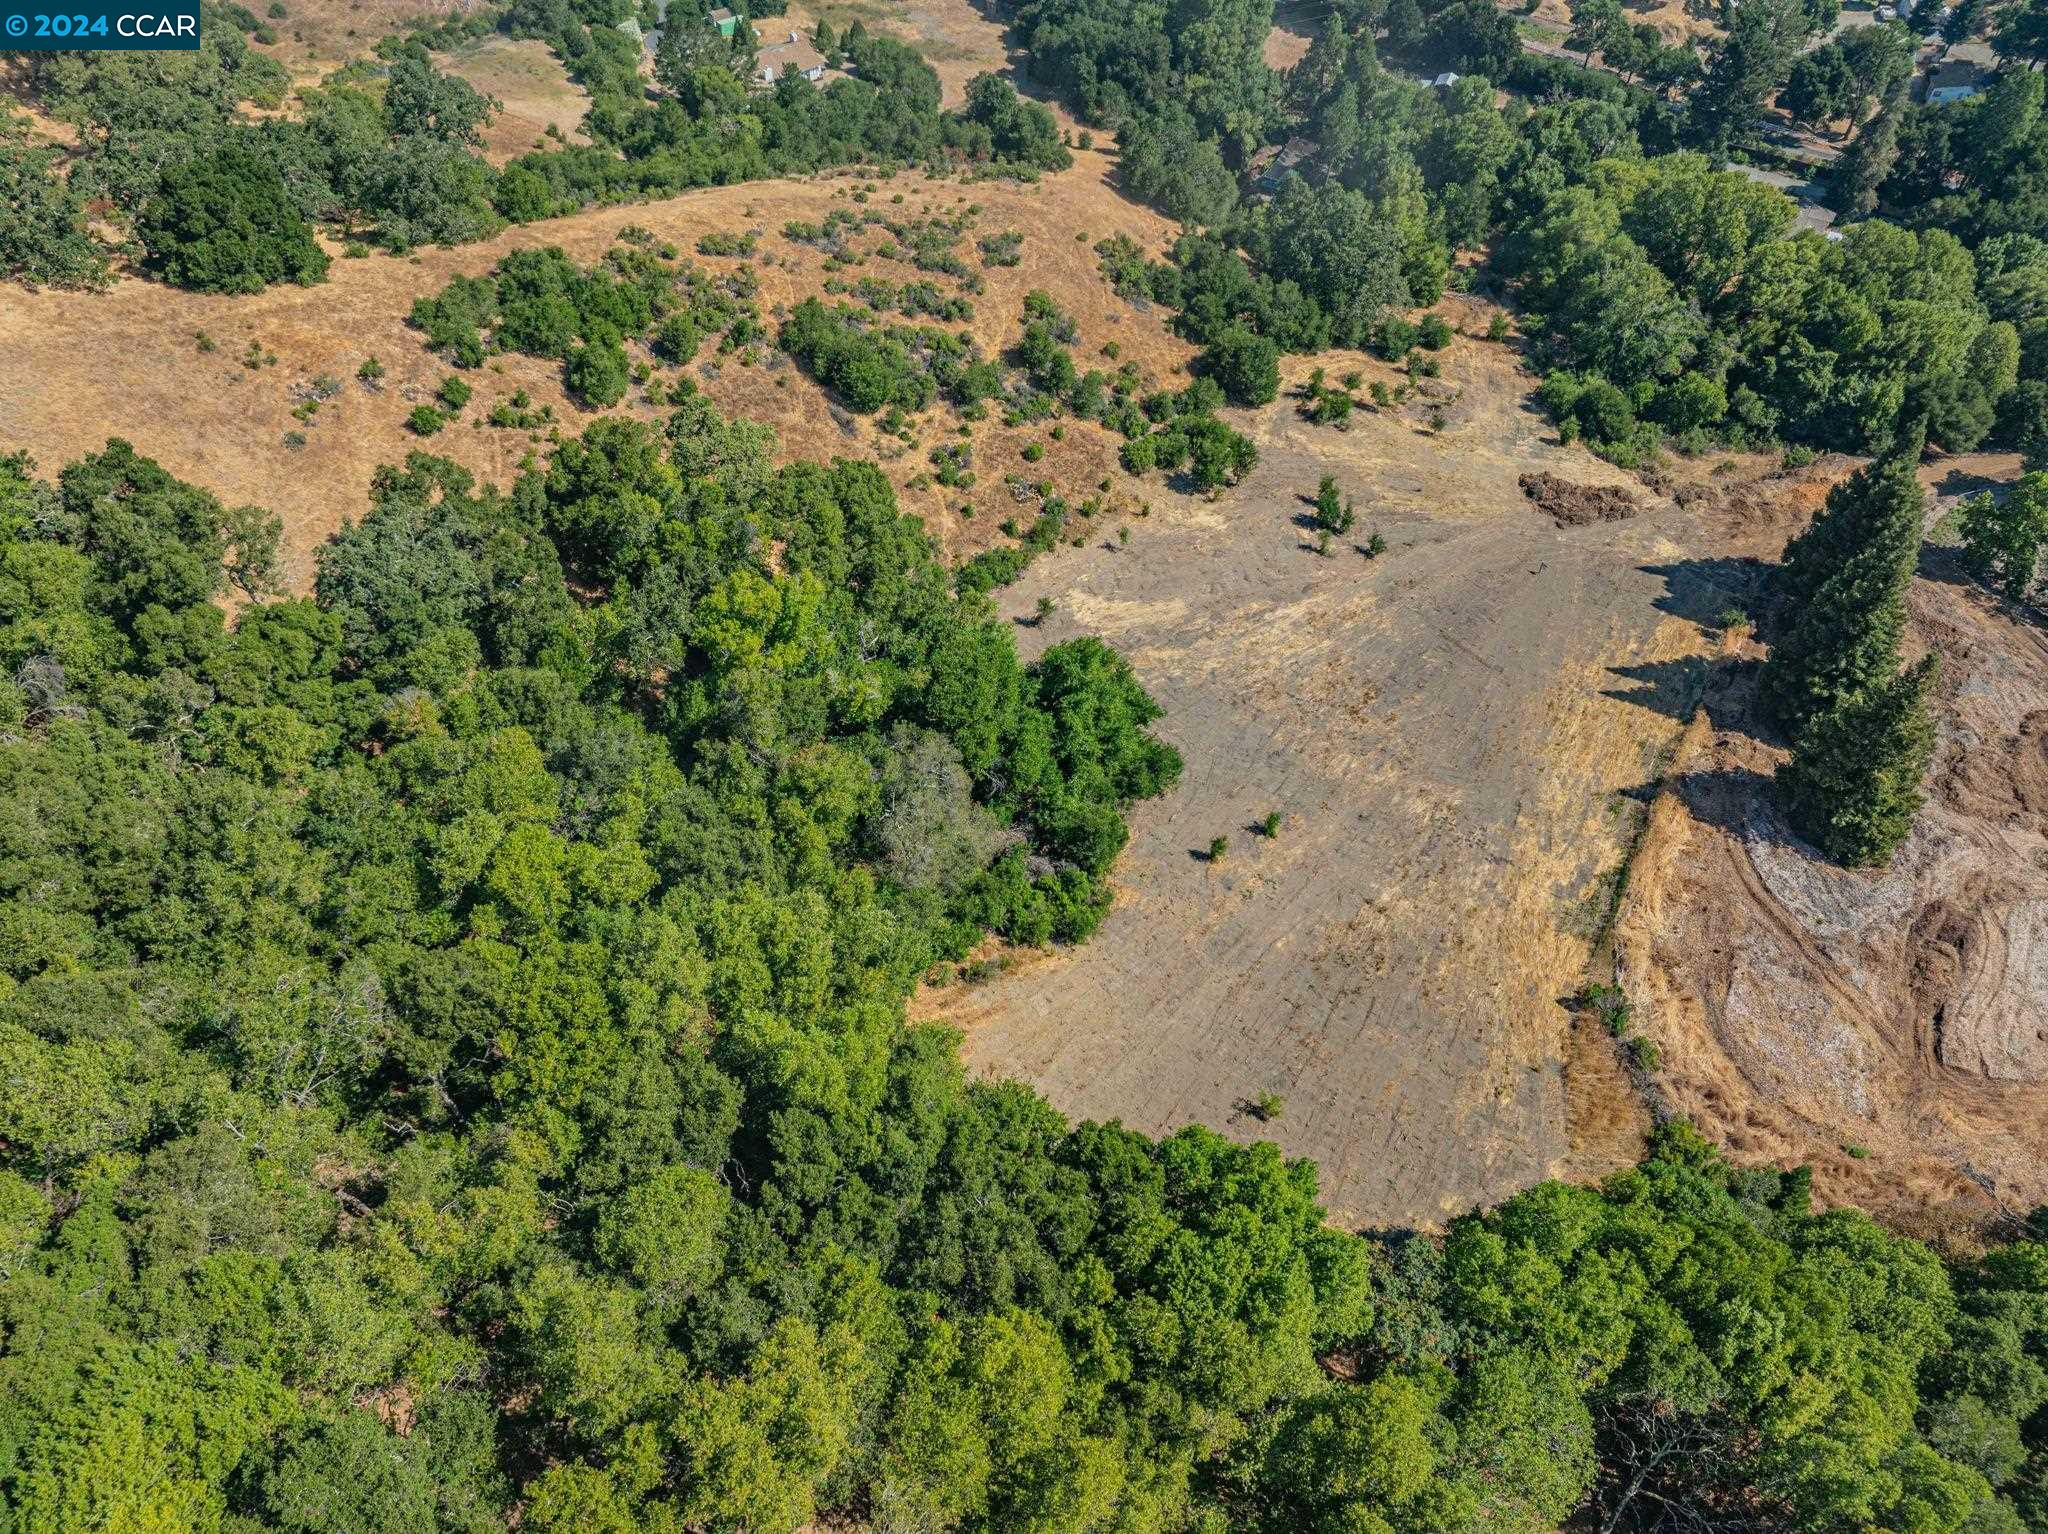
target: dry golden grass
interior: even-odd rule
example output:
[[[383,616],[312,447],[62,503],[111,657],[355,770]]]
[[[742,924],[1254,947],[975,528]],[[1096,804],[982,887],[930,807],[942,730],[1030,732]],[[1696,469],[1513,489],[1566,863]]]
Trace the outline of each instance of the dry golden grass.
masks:
[[[1686,42],[1708,44],[1721,32],[1711,7],[1696,0],[1661,0],[1648,4],[1641,0],[1625,0],[1624,11],[1631,25],[1647,22],[1654,26],[1667,44]],[[1572,18],[1568,0],[1540,0],[1534,9],[1525,13],[1520,3],[1504,3],[1504,8],[1538,23],[1560,41],[1572,28]]]
[[[1005,71],[1010,60],[1003,25],[964,0],[810,0],[790,6],[785,16],[762,19],[761,28],[772,37],[778,29],[797,29],[809,36],[821,16],[840,32],[857,19],[872,33],[892,36],[916,48],[940,76],[945,106],[957,106],[965,99],[965,85],[976,73]]]
[[[1306,55],[1313,40],[1307,31],[1276,24],[1269,33],[1262,48],[1263,61],[1268,67],[1283,71],[1290,69]]]
[[[6,291],[0,298],[0,346],[13,364],[0,379],[0,445],[28,448],[49,471],[117,436],[230,502],[266,505],[285,521],[285,573],[294,590],[310,583],[313,551],[345,518],[362,514],[372,470],[424,447],[501,482],[545,442],[473,424],[519,388],[553,407],[571,433],[592,418],[566,400],[556,364],[510,355],[471,375],[477,395],[459,423],[423,442],[403,422],[449,370],[403,322],[412,302],[460,274],[486,273],[507,250],[556,245],[584,263],[600,258],[624,225],[643,225],[710,271],[730,271],[738,261],[695,256],[697,238],[713,231],[760,230],[759,301],[765,319],[824,289],[823,256],[781,238],[783,224],[849,206],[861,180],[844,176],[720,188],[513,229],[487,243],[405,257],[336,259],[326,284],[231,298],[186,293],[130,278],[103,294]],[[1172,236],[1166,221],[1116,195],[1105,155],[1081,152],[1072,169],[1033,186],[936,180],[909,173],[875,183],[868,207],[903,218],[980,205],[975,231],[1023,230],[1023,261],[1017,268],[979,268],[970,231],[960,249],[987,281],[968,331],[991,353],[1015,341],[1025,292],[1045,288],[1078,320],[1077,364],[1115,369],[1098,351],[1112,340],[1154,380],[1176,382],[1192,349],[1113,294],[1099,274],[1093,240],[1122,232],[1154,252]],[[978,482],[971,495],[909,483],[929,473],[929,449],[955,437],[956,416],[943,406],[924,413],[910,446],[882,437],[868,417],[842,429],[822,392],[795,368],[743,367],[731,358],[701,385],[722,410],[772,424],[787,458],[879,458],[903,498],[955,555],[1001,541],[996,524],[1018,510],[1001,483],[1005,470],[1050,481],[1075,500],[1115,471],[1116,437],[1097,425],[1067,422],[1064,442],[1050,440],[1049,425],[1008,428],[991,419],[972,428]],[[344,380],[345,392],[306,425],[292,418],[298,391],[321,374]],[[873,260],[845,276],[873,274],[899,283],[917,275],[905,264]],[[388,368],[377,393],[355,383],[357,368],[373,355]],[[240,362],[252,341],[278,362],[251,371]],[[1044,444],[1044,460],[1026,464],[1021,451],[1032,440]],[[297,451],[285,443],[293,430],[307,438]]]
[[[428,0],[283,0],[286,16],[268,20],[279,36],[275,44],[257,46],[289,70],[297,84],[313,83],[328,72],[367,53],[380,38],[452,15],[464,15],[476,8],[473,1]],[[244,0],[260,16],[266,16],[268,0]]]
[[[532,150],[552,147],[545,133],[552,125],[566,143],[580,145],[590,142],[580,126],[591,102],[586,91],[569,79],[559,60],[540,41],[491,36],[435,56],[436,67],[459,77],[502,104],[485,131],[484,157],[499,166]]]

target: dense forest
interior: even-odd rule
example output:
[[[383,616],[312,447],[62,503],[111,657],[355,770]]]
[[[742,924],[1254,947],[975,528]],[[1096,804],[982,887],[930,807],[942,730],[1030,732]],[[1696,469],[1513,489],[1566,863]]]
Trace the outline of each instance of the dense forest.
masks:
[[[1482,281],[1512,296],[1551,380],[1544,397],[1564,430],[1622,464],[1641,464],[1665,442],[1686,450],[1776,445],[1881,452],[1915,419],[1927,419],[1926,441],[1948,452],[2011,444],[2048,466],[2048,305],[2048,201],[2038,193],[2044,77],[2013,67],[1980,99],[1916,107],[1901,97],[1913,40],[1901,21],[1825,37],[1836,7],[1777,0],[1726,7],[1725,33],[1701,56],[1646,39],[1609,0],[1575,4],[1575,44],[1608,61],[1604,71],[1523,53],[1512,17],[1485,0],[1345,0],[1327,14],[1305,58],[1282,74],[1260,59],[1274,8],[1241,0],[1136,10],[1104,0],[1027,0],[1017,20],[1034,71],[1092,121],[1119,131],[1126,189],[1192,226],[1167,263],[1118,262],[1119,284],[1174,306],[1182,332],[1221,358],[1251,334],[1290,352],[1366,344],[1399,358],[1413,336],[1402,311],[1436,301],[1448,282]],[[1730,154],[1769,157],[1760,130],[1772,95],[1798,120],[1866,124],[1834,176],[1836,195],[1857,219],[1837,241],[1795,226],[1791,199],[1725,166]],[[1260,151],[1299,135],[1313,150],[1269,195],[1251,190]],[[2034,11],[2013,6],[1999,36],[2008,37]],[[1465,75],[1447,88],[1422,83],[1439,68]],[[1453,264],[1467,250],[1488,256],[1476,269]]]
[[[1363,1238],[1324,1225],[1313,1168],[1194,1127],[1158,1143],[1111,1124],[1070,1125],[1025,1087],[967,1082],[947,1031],[905,1023],[905,997],[923,976],[971,965],[987,932],[1027,944],[1085,939],[1134,801],[1172,789],[1180,762],[1148,729],[1159,713],[1113,650],[1080,639],[1025,665],[984,599],[951,579],[871,466],[770,465],[765,433],[688,397],[664,427],[601,419],[501,492],[424,453],[378,474],[366,514],[323,548],[313,598],[269,601],[276,522],[181,483],[119,441],[46,480],[17,455],[0,479],[0,1177],[0,1526],[12,1531],[793,1530],[818,1516],[894,1530],[1549,1530],[1581,1508],[1607,1529],[1708,1526],[2009,1534],[2048,1516],[2048,1244],[1947,1260],[1848,1211],[1812,1212],[1806,1174],[1735,1170],[1681,1125],[1662,1130],[1646,1163],[1596,1189],[1544,1184],[1437,1237]]]

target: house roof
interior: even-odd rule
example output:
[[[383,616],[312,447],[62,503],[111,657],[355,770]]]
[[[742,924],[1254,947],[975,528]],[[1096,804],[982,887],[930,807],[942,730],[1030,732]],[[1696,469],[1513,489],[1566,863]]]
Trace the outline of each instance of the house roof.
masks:
[[[792,68],[803,75],[825,68],[826,59],[808,40],[799,39],[761,46],[757,52],[757,71],[766,71],[765,78],[771,81],[779,79]]]
[[[1972,61],[1944,60],[1931,71],[1928,80],[1928,92],[1945,89],[1966,88],[1981,88],[1991,79],[1994,71]]]

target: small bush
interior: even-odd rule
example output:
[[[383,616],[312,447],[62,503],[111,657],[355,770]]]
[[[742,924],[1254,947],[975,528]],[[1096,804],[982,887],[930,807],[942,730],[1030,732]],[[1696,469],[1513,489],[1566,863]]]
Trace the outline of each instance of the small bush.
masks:
[[[412,431],[423,437],[432,435],[440,431],[446,423],[447,418],[442,411],[431,405],[423,404],[415,408],[408,417],[408,425]]]
[[[715,231],[702,236],[697,243],[697,250],[701,255],[725,257],[746,257],[752,255],[757,245],[757,237],[751,233],[737,234],[724,231]]]
[[[1418,332],[1414,325],[1397,316],[1389,316],[1382,320],[1372,339],[1371,348],[1376,354],[1389,361],[1401,362],[1417,344]]]

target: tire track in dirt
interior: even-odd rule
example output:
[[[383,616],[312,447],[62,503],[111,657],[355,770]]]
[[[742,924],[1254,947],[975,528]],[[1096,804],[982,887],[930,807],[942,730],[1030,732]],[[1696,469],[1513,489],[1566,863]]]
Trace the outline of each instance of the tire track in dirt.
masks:
[[[1432,1226],[1567,1166],[1564,997],[1580,982],[1592,928],[1584,917],[1632,822],[1612,812],[1618,793],[1639,788],[1681,722],[1617,685],[1616,667],[1653,666],[1698,645],[1698,630],[1662,615],[1663,566],[1682,553],[1693,519],[1667,502],[1628,522],[1561,531],[1524,501],[1514,477],[1536,463],[1592,483],[1619,477],[1583,454],[1549,445],[1522,403],[1529,382],[1502,349],[1461,343],[1446,357],[1446,379],[1464,391],[1444,433],[1431,437],[1395,412],[1371,413],[1348,434],[1302,426],[1283,402],[1255,421],[1263,461],[1247,483],[1213,503],[1177,503],[1132,528],[1131,544],[1048,555],[1000,600],[1020,621],[1050,595],[1055,614],[1019,629],[1027,651],[1087,632],[1121,648],[1167,713],[1159,731],[1183,751],[1188,771],[1172,796],[1136,809],[1116,908],[1083,948],[1025,962],[992,982],[925,994],[918,1011],[961,1024],[971,1069],[1029,1080],[1073,1116],[1116,1119],[1157,1134],[1196,1121],[1314,1158],[1332,1216],[1346,1222]],[[1372,561],[1342,543],[1320,559],[1295,519],[1323,471],[1360,502],[1359,540],[1377,528],[1391,548]],[[1244,1106],[1267,1091],[1285,1099],[1280,1118],[1259,1123]],[[1286,817],[1272,841],[1251,829],[1271,809]],[[1201,856],[1214,835],[1231,838],[1220,863]]]

